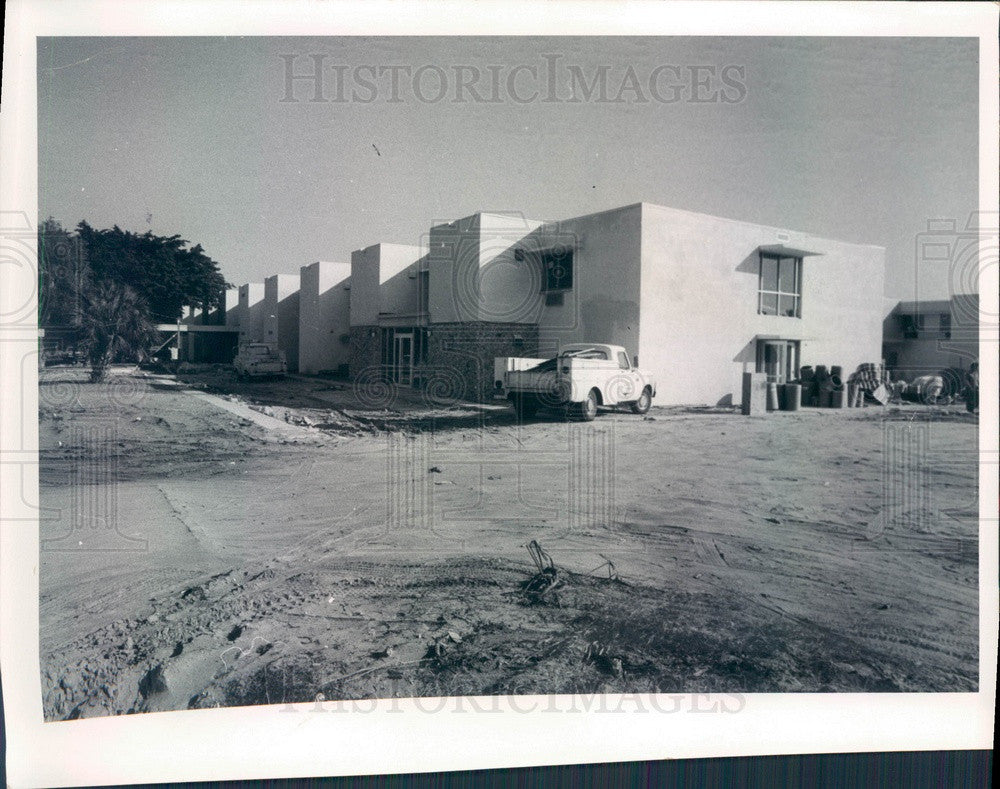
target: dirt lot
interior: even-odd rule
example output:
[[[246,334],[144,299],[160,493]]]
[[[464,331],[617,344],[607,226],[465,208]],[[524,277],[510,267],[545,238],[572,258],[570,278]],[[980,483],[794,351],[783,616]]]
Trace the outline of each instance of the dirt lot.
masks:
[[[376,697],[570,692],[969,691],[978,688],[976,419],[959,406],[808,410],[749,419],[725,408],[654,408],[648,417],[607,411],[591,424],[542,419],[519,426],[507,408],[426,402],[415,392],[388,402],[330,380],[300,378],[268,383],[237,383],[225,368],[210,368],[173,378],[117,368],[107,384],[91,385],[82,369],[49,368],[40,375],[41,641],[44,710],[48,719],[210,706]],[[557,568],[540,576],[526,548],[535,539]]]

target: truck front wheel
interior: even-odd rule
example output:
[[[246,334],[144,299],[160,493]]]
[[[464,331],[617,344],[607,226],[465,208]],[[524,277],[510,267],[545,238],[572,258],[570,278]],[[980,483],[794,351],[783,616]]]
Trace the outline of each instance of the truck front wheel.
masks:
[[[635,414],[645,414],[650,410],[652,397],[650,388],[648,386],[643,389],[639,399],[630,403],[630,410]]]

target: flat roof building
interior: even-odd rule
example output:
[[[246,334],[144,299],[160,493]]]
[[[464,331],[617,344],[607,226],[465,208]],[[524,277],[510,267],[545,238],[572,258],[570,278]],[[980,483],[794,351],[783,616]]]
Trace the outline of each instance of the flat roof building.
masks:
[[[303,373],[336,372],[346,374],[350,355],[350,264],[337,262],[318,261],[300,269],[299,317],[299,371]]]
[[[265,340],[271,330],[288,357],[308,372],[348,368],[352,378],[379,378],[400,386],[429,387],[454,394],[454,399],[488,400],[493,390],[493,359],[499,356],[550,357],[564,344],[590,341],[620,345],[658,380],[656,404],[739,404],[743,373],[760,372],[776,383],[794,379],[802,365],[840,366],[848,374],[861,363],[882,361],[885,255],[882,247],[826,239],[795,230],[765,226],[646,203],[633,204],[559,221],[532,220],[513,213],[482,212],[431,227],[419,246],[380,243],[352,252],[350,264],[314,263],[297,274],[268,277],[262,301],[258,283],[240,287],[240,337]],[[273,327],[260,323],[273,313]]]

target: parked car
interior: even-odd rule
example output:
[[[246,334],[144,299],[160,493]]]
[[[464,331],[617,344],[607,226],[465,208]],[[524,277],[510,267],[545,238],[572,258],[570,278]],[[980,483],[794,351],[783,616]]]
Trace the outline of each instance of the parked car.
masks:
[[[563,346],[556,357],[544,360],[519,357],[500,357],[495,360],[495,399],[508,399],[518,416],[529,418],[540,408],[555,407],[588,421],[595,419],[599,407],[627,405],[634,414],[647,413],[656,394],[656,384],[652,376],[634,365],[623,347],[598,343],[576,343]]]
[[[284,376],[288,370],[284,354],[274,343],[248,343],[240,346],[234,359],[233,364],[238,379],[252,379]]]

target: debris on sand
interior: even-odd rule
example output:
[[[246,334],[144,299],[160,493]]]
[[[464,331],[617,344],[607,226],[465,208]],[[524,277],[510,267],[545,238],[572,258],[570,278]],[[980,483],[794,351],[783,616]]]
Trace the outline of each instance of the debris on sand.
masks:
[[[554,590],[563,584],[551,557],[544,551],[536,540],[532,540],[527,547],[529,553],[538,571],[521,586],[522,593],[528,605],[551,604],[559,607],[558,597]]]
[[[428,473],[443,473],[441,468],[437,466],[434,466],[428,469]]]
[[[181,596],[182,600],[190,597],[193,600],[206,600],[206,593],[203,587],[199,586],[193,586],[186,589]]]
[[[147,671],[140,681],[138,689],[141,696],[145,699],[152,695],[165,692],[167,689],[167,683],[163,672],[163,668],[162,664],[157,664]]]
[[[593,642],[588,646],[584,656],[584,662],[589,662],[594,664],[598,669],[604,673],[615,677],[620,678],[624,675],[624,660],[620,657],[609,653],[607,647],[601,645],[597,642]]]
[[[592,575],[597,574],[597,571],[607,568],[607,575],[606,580],[611,581],[616,581],[624,583],[617,572],[614,563],[606,556],[602,554],[597,554],[605,561],[596,567],[587,574]]]

